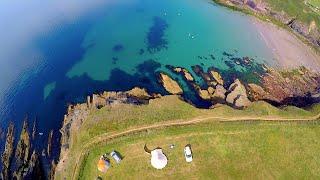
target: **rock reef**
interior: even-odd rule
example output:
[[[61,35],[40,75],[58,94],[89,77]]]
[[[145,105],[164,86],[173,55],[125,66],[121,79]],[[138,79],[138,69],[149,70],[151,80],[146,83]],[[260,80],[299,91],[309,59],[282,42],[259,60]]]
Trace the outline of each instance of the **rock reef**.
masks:
[[[194,77],[185,69],[181,67],[176,67],[167,65],[166,67],[174,73],[183,76],[186,82],[196,93],[199,97],[201,99],[212,103],[212,105],[219,104],[227,104],[234,108],[241,109],[250,105],[252,101],[256,101],[263,100],[277,106],[282,105],[292,105],[300,107],[307,106],[320,101],[320,74],[316,72],[311,71],[304,67],[300,67],[292,70],[276,70],[262,64],[257,66],[264,71],[260,74],[254,72],[251,73],[258,77],[258,84],[248,82],[244,83],[239,79],[235,79],[231,82],[226,84],[222,76],[216,68],[209,68],[205,72],[202,67],[198,65],[192,66],[194,73],[203,79],[204,84],[200,85],[194,81]],[[252,67],[250,58],[240,58],[241,62],[244,61],[242,66],[248,66]],[[192,76],[192,80],[187,78],[188,74]],[[249,73],[247,77],[251,77]]]

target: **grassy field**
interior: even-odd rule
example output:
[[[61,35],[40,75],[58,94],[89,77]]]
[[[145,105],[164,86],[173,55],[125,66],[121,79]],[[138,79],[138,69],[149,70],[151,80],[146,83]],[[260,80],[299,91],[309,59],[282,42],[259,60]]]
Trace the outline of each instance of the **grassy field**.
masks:
[[[283,11],[287,13],[289,15],[295,17],[305,23],[309,24],[312,22],[310,21],[315,21],[319,29],[320,25],[320,19],[319,12],[315,12],[308,4],[309,3],[313,5],[319,5],[320,1],[318,0],[307,0],[308,2],[307,4],[306,1],[302,0],[266,0],[266,1],[272,8],[272,9],[276,10],[280,12]]]
[[[100,175],[103,179],[152,179],[156,178],[163,179],[277,179],[320,179],[320,138],[320,125],[289,123],[252,123],[248,124],[240,123],[205,123],[200,125],[164,129],[121,138],[110,142],[107,144],[100,144],[92,149],[82,164],[80,179],[93,179]],[[124,157],[123,161],[119,165],[112,161],[112,166],[107,173],[103,174],[97,170],[96,166],[99,156],[107,152],[111,152],[113,149],[118,150]],[[150,164],[150,155],[146,154],[143,149],[145,143],[151,148],[162,147],[168,158],[168,165],[162,170],[155,170]],[[183,147],[190,142],[192,147],[194,159],[193,163],[186,163],[183,154]],[[171,143],[175,144],[175,148],[170,150],[169,146]]]
[[[228,106],[222,106],[218,108],[210,110],[206,109],[199,109],[181,100],[176,96],[167,96],[160,99],[152,100],[149,105],[145,106],[126,105],[124,104],[114,107],[105,107],[99,110],[92,111],[89,117],[82,125],[81,131],[77,132],[77,136],[74,136],[73,141],[75,145],[81,145],[81,142],[84,142],[100,134],[104,133],[120,131],[132,127],[138,127],[142,125],[148,125],[166,121],[182,119],[190,119],[195,117],[204,116],[236,117],[244,117],[242,116],[251,117],[268,117],[272,116],[281,117],[307,117],[316,114],[315,112],[320,112],[320,105],[315,106],[309,111],[308,111],[291,106],[279,109],[264,102],[256,102],[250,107],[244,110],[236,110]]]
[[[314,8],[320,9],[320,0],[307,0],[308,5],[309,4]],[[319,14],[319,11],[318,12]]]
[[[90,155],[84,165],[80,162],[78,165],[84,168],[80,170],[83,176],[96,176],[95,164],[97,159],[105,152],[109,152],[112,149],[117,149],[126,156],[124,162],[129,161],[132,155],[128,153],[128,149],[131,145],[138,150],[146,140],[151,140],[148,144],[156,146],[160,145],[166,147],[170,142],[177,144],[180,149],[175,156],[181,158],[181,148],[185,143],[179,144],[179,142],[187,142],[188,138],[194,140],[189,142],[196,145],[196,140],[202,143],[204,148],[211,145],[212,138],[217,136],[212,134],[216,132],[219,134],[221,130],[230,132],[232,134],[238,131],[245,131],[251,129],[254,131],[250,135],[254,139],[242,139],[243,148],[249,148],[247,141],[252,141],[252,145],[259,142],[254,140],[255,136],[260,132],[259,129],[265,129],[270,128],[271,132],[276,131],[278,136],[283,130],[304,132],[299,128],[311,129],[310,133],[318,133],[318,126],[304,126],[292,128],[286,124],[282,127],[282,125],[273,126],[268,124],[256,126],[246,123],[231,125],[220,125],[218,122],[220,117],[230,120],[238,120],[241,118],[288,118],[303,119],[313,117],[320,112],[320,104],[314,106],[308,109],[301,109],[291,106],[280,109],[274,107],[264,102],[256,102],[251,106],[244,110],[236,110],[227,106],[223,106],[213,109],[198,109],[182,101],[176,96],[168,96],[153,100],[147,105],[137,106],[123,104],[111,107],[104,107],[100,109],[92,110],[88,118],[84,120],[80,130],[71,133],[70,152],[68,155],[67,163],[62,171],[57,171],[56,175],[56,179],[70,179],[74,172],[76,166],[75,162],[83,151],[85,144],[102,136],[107,136],[119,132],[138,127],[174,121],[179,122],[201,117],[216,117],[210,125],[189,127],[178,129],[170,129],[149,134],[144,134],[131,136],[118,139],[107,146],[100,143],[87,149]],[[187,137],[178,142],[171,142],[173,138],[188,135],[192,135],[192,138]],[[112,168],[119,173],[123,170],[124,175],[130,171],[126,165],[122,163],[125,169]],[[139,166],[148,167],[143,158],[149,158],[144,154],[137,155],[142,158]],[[318,141],[312,136],[306,137],[306,142],[311,141]],[[273,134],[264,134],[262,132],[260,141],[264,136],[269,137]],[[208,173],[206,168],[203,172],[196,174],[199,175]],[[198,158],[198,160],[205,161],[206,158]],[[290,141],[295,141],[295,137],[291,137]],[[159,144],[151,143],[157,141],[162,142]],[[226,163],[228,159],[221,159],[223,162]],[[222,134],[220,138],[228,138]],[[241,143],[239,138],[235,143]],[[206,134],[200,135],[203,132],[209,132]],[[288,146],[296,146],[289,143]],[[169,168],[165,172],[169,171],[173,173]],[[258,143],[256,148],[261,147]],[[204,141],[199,141],[202,137]],[[265,143],[266,139],[260,143]],[[201,146],[197,144],[196,148]],[[233,175],[228,173],[224,175]],[[222,168],[220,165],[217,169]],[[318,153],[317,149],[313,149]],[[112,173],[116,176],[116,172]],[[205,142],[210,140],[210,143]]]

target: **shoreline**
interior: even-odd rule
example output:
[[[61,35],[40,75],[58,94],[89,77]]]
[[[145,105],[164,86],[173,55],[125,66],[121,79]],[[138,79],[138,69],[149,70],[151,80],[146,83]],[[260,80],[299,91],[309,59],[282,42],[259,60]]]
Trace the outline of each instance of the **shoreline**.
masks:
[[[210,0],[214,3],[230,10],[240,12],[248,16],[254,20],[252,21],[255,21],[263,24],[264,23],[273,26],[280,31],[284,31],[281,33],[286,33],[294,39],[301,45],[302,44],[304,45],[304,49],[308,49],[312,51],[318,58],[318,63],[316,63],[320,66],[320,47],[311,42],[307,37],[302,34],[301,34],[294,29],[290,27],[285,23],[293,23],[294,20],[295,22],[295,18],[291,19],[288,19],[291,21],[287,22],[283,22],[283,20],[277,19],[277,18],[259,10],[254,9],[250,8],[247,4],[237,4],[237,0],[233,3],[227,0]],[[279,12],[269,9],[267,10],[279,14]],[[317,71],[319,72],[320,67],[317,67]],[[287,68],[291,68],[293,66],[289,67],[291,66],[287,67]],[[278,62],[283,60],[277,60]],[[282,54],[284,53],[286,52],[282,52]]]
[[[61,129],[63,136],[62,146],[60,157],[56,169],[57,174],[55,174],[55,178],[62,178],[65,174],[67,169],[69,168],[70,178],[76,179],[78,174],[79,168],[84,157],[89,152],[87,150],[95,144],[94,142],[100,143],[112,139],[125,136],[128,133],[136,133],[142,131],[146,131],[149,129],[156,129],[170,126],[171,125],[176,125],[178,126],[192,124],[208,120],[212,120],[223,123],[240,122],[247,122],[252,121],[257,122],[264,121],[268,122],[291,123],[295,122],[298,123],[308,123],[319,122],[319,113],[312,115],[298,117],[294,116],[290,113],[283,117],[280,115],[264,115],[260,117],[250,115],[248,116],[232,116],[233,113],[239,114],[247,112],[245,111],[240,111],[227,106],[228,105],[221,106],[214,109],[199,109],[193,106],[191,107],[203,112],[204,113],[200,116],[191,117],[185,121],[179,118],[166,121],[162,121],[149,124],[144,124],[141,126],[135,126],[126,128],[121,131],[106,131],[105,133],[99,134],[94,139],[90,138],[91,140],[80,147],[75,147],[74,137],[75,133],[83,131],[82,126],[85,126],[86,121],[91,121],[89,115],[94,112],[107,110],[110,111],[115,110],[115,112],[122,108],[126,109],[131,106],[136,106],[132,104],[122,104],[120,103],[105,105],[107,107],[97,108],[100,102],[99,98],[93,98],[101,95],[94,95],[85,103],[69,106],[68,112],[65,116],[63,127]],[[162,101],[166,103],[167,100],[175,100],[187,105],[188,103],[179,98],[179,95],[167,95],[165,96],[158,96],[154,97],[150,96],[149,103],[143,104],[143,108],[157,104],[159,104],[155,102]],[[269,107],[267,108],[274,107],[264,101],[259,102],[255,102],[249,107],[254,109],[260,106]],[[233,112],[222,117],[220,113],[214,113],[219,111],[222,109]],[[106,95],[109,93],[102,93],[107,97],[116,95],[117,96],[131,91],[119,92]],[[214,116],[207,116],[206,111],[213,111]],[[79,149],[78,156],[71,155],[77,150]],[[78,163],[72,163],[76,166],[70,165],[71,159]],[[284,111],[283,109],[279,109],[279,111]],[[139,93],[140,95],[145,93]]]
[[[303,66],[318,72],[320,72],[320,57],[317,52],[314,51],[309,45],[304,43],[293,34],[285,29],[278,26],[273,23],[263,21],[252,16],[252,22],[255,27],[259,33],[261,38],[265,42],[267,46],[272,52],[275,57],[275,61],[279,64],[280,68],[289,69],[297,68],[298,67]]]

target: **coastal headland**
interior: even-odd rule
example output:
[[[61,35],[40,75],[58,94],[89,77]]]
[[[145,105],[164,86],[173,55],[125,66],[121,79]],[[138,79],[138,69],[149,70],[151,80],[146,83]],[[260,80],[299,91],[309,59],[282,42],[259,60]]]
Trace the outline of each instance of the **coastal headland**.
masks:
[[[32,144],[35,132],[35,122],[31,134],[26,120],[24,124],[16,148],[13,147],[15,126],[10,125],[7,130],[5,149],[1,161],[3,165],[0,179],[40,177],[54,179],[82,179],[112,176],[122,178],[145,176],[145,178],[182,176],[185,172],[188,177],[234,177],[242,171],[244,178],[252,178],[253,170],[260,177],[278,178],[283,177],[318,177],[319,171],[317,162],[320,142],[315,138],[319,136],[320,90],[319,20],[309,21],[295,17],[285,11],[281,12],[265,1],[237,0],[216,0],[220,4],[258,17],[264,21],[252,18],[255,28],[260,32],[260,37],[275,54],[274,66],[255,62],[254,58],[244,56],[243,58],[228,52],[222,52],[228,69],[212,67],[206,68],[199,63],[189,67],[166,65],[166,71],[156,71],[155,75],[166,94],[150,93],[142,87],[136,87],[130,90],[121,92],[107,91],[89,95],[86,102],[68,105],[60,131],[61,135],[61,150],[58,162],[52,160],[50,173],[45,173],[42,167],[40,155],[50,157],[51,153],[53,131],[49,132],[47,147],[40,152],[36,152]],[[148,157],[139,154],[141,145],[146,142],[155,147],[166,146],[170,143],[177,143],[177,147],[182,147],[183,143],[194,143],[197,159],[192,167],[181,164],[178,151],[168,153],[173,163],[163,172],[159,174],[148,167]],[[94,166],[99,155],[116,148],[120,149],[125,156],[123,166],[115,167],[107,174],[99,174]],[[129,152],[126,146],[131,146],[135,151]],[[11,164],[15,164],[15,170],[10,170]],[[209,162],[204,161],[208,157],[213,157]],[[137,167],[140,171],[136,171],[130,167]],[[177,167],[182,167],[182,171],[177,171]],[[205,167],[214,167],[213,171]]]

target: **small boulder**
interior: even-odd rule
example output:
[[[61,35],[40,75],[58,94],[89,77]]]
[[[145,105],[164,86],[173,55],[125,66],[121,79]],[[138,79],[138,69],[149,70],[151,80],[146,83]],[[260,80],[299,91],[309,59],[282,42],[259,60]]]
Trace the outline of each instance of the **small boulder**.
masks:
[[[198,92],[199,96],[204,100],[210,100],[211,99],[211,95],[209,94],[208,90],[199,89]]]
[[[212,77],[218,84],[223,85],[224,83],[224,82],[221,76],[218,72],[212,70],[211,69],[210,74]]]

